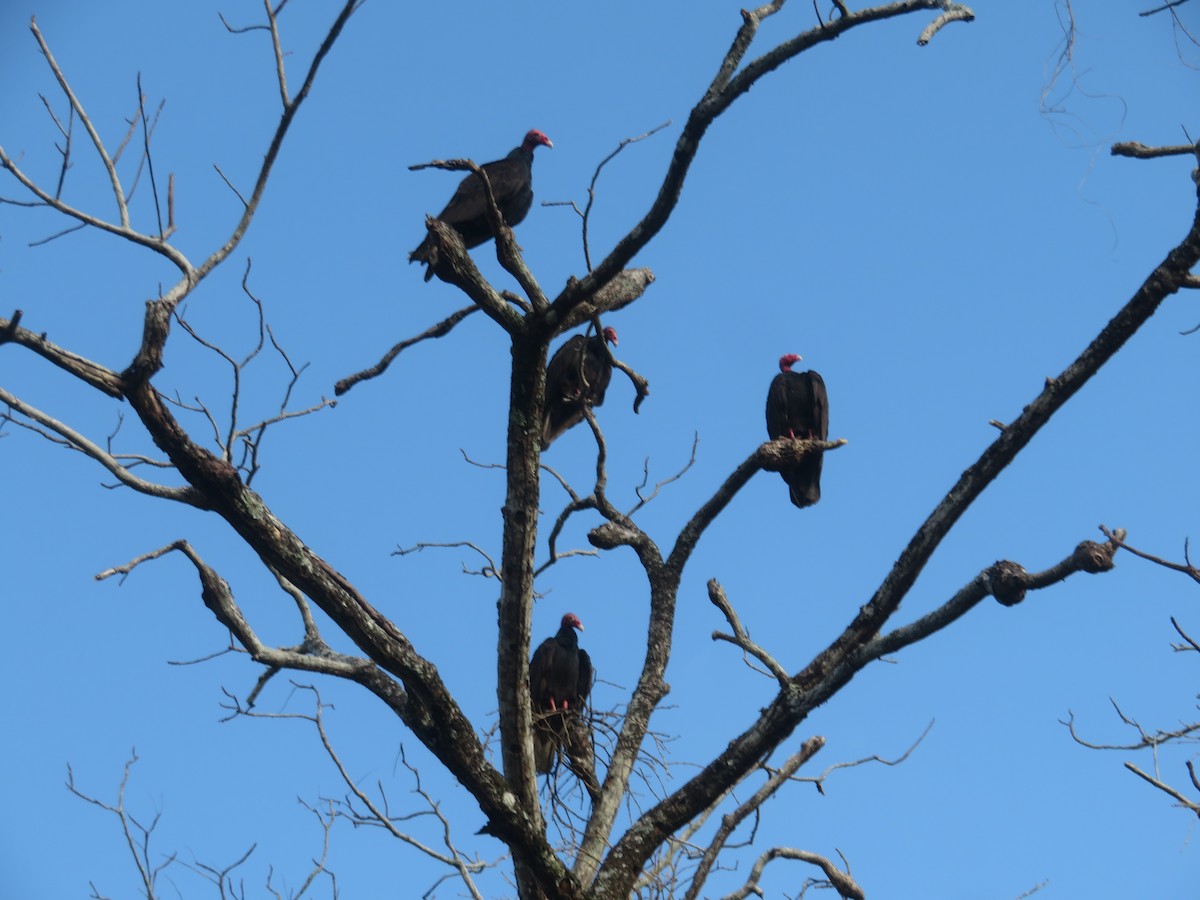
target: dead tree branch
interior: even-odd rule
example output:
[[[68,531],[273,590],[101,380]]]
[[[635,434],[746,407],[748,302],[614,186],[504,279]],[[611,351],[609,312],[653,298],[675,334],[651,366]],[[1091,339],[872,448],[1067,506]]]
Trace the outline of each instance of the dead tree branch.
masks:
[[[1162,781],[1148,774],[1132,763],[1124,762],[1126,768],[1158,789],[1172,797],[1183,807],[1200,816],[1200,804],[1190,799]],[[1195,779],[1194,769],[1191,776]]]
[[[123,398],[124,387],[121,377],[113,371],[52,343],[42,334],[37,334],[19,326],[23,311],[17,310],[10,321],[0,317],[0,344],[11,342],[28,349],[92,387],[113,398]]]
[[[1147,17],[1164,11],[1173,9],[1189,1],[1187,0],[1171,0],[1171,2],[1166,3],[1157,7],[1143,11],[1138,14],[1141,17]]]
[[[828,883],[845,900],[865,900],[865,895],[863,891],[847,871],[842,871],[830,860],[813,852],[784,847],[777,847],[763,853],[755,863],[745,884],[737,890],[726,895],[722,900],[742,900],[752,894],[761,894],[758,883],[767,864],[777,859],[784,859],[802,861],[819,867],[824,873]]]
[[[1186,575],[1200,584],[1200,570],[1191,564],[1188,555],[1188,541],[1184,542],[1184,556],[1185,560],[1184,564],[1175,563],[1134,548],[1124,542],[1125,532],[1118,528],[1115,533],[1101,524],[1100,529],[1110,541],[1136,556],[1160,566]]]
[[[441,338],[450,332],[462,319],[481,308],[476,304],[459,310],[419,335],[402,341],[394,345],[375,365],[340,380],[335,385],[334,392],[336,396],[341,396],[361,381],[368,380],[383,374],[394,360],[402,351],[415,344],[427,339]]]
[[[1149,159],[1169,156],[1188,155],[1196,155],[1198,151],[1198,145],[1194,144],[1152,147],[1136,141],[1134,142],[1120,142],[1111,146],[1111,155],[1142,159]]]
[[[824,747],[825,738],[817,736],[808,739],[801,745],[800,749],[786,760],[749,799],[742,803],[731,813],[723,816],[721,825],[713,839],[705,850],[683,900],[695,900],[729,838],[741,823],[786,784],[796,771]]]
[[[524,261],[511,229],[505,221],[496,201],[487,173],[470,159],[453,159],[448,160],[435,160],[428,163],[409,166],[410,171],[435,168],[451,171],[468,171],[478,178],[484,189],[486,218],[495,238],[497,257],[503,268],[516,278],[536,311],[544,311],[549,304],[543,291]],[[485,306],[485,311],[507,329],[512,330],[514,315],[505,303],[500,307]],[[427,226],[438,247],[439,256],[444,248],[457,255],[458,247],[443,248],[440,243],[447,235],[433,227],[433,222],[441,222],[433,217],[427,217]],[[435,266],[435,274],[442,278],[441,266]],[[492,298],[490,293],[483,295],[488,298],[489,305]]]
[[[400,761],[413,777],[415,784],[414,791],[428,807],[427,811],[397,816],[391,812],[382,785],[378,785],[380,801],[372,799],[349,772],[333,744],[326,727],[324,717],[325,704],[314,685],[292,683],[296,690],[312,693],[314,713],[264,713],[239,708],[239,714],[259,719],[288,718],[309,722],[315,729],[324,750],[349,792],[345,800],[331,802],[332,816],[343,818],[358,826],[369,826],[381,828],[406,845],[454,870],[475,900],[484,900],[475,883],[473,876],[496,864],[477,859],[471,860],[462,855],[453,842],[450,825],[439,805],[422,787],[419,769],[408,763],[401,745]],[[399,827],[396,823],[426,815],[433,816],[440,824],[442,839],[448,853],[441,852]],[[362,812],[356,803],[367,811]]]
[[[0,387],[0,403],[60,437],[67,446],[93,459],[115,476],[120,483],[141,493],[162,499],[169,499],[201,509],[212,509],[205,496],[190,485],[171,487],[146,480],[132,474],[129,468],[116,457],[72,428],[21,400],[4,389]]]
[[[722,640],[733,644],[760,661],[779,682],[782,689],[786,689],[790,681],[790,677],[785,669],[777,662],[773,656],[750,638],[722,587],[716,579],[710,579],[707,584],[710,601],[721,611],[733,630],[733,636],[716,631],[712,635],[713,641]]]
[[[743,23],[708,89],[690,113],[677,142],[675,151],[658,193],[650,209],[601,262],[581,280],[571,282],[553,302],[553,310],[562,316],[613,278],[664,226],[678,202],[684,181],[707,129],[726,109],[764,76],[803,52],[822,43],[835,40],[856,27],[872,22],[924,11],[935,11],[942,15],[965,7],[940,0],[902,0],[860,10],[819,26],[782,43],[746,64],[742,64],[763,20],[778,11],[783,3],[770,3],[753,10],[742,10]]]
[[[1125,714],[1114,699],[1109,699],[1122,723],[1136,731],[1139,737],[1135,742],[1123,744],[1103,744],[1090,742],[1080,737],[1075,728],[1074,712],[1068,711],[1068,719],[1060,722],[1067,727],[1074,742],[1090,749],[1135,751],[1147,749],[1153,752],[1156,772],[1158,767],[1158,749],[1164,745],[1179,742],[1195,742],[1200,739],[1200,722],[1183,723],[1181,727],[1169,730],[1159,729],[1149,732],[1134,718]],[[1109,539],[1110,543],[1158,566],[1184,574],[1200,584],[1200,571],[1191,564],[1186,540],[1184,547],[1184,564],[1175,563],[1136,549],[1125,543],[1125,532],[1120,529],[1110,530],[1103,525],[1099,528]],[[1161,791],[1174,798],[1183,807],[1200,816],[1200,803],[1187,797],[1158,777],[1150,775],[1131,762],[1124,762],[1126,768]],[[1200,643],[1187,634],[1173,616],[1170,621],[1175,630],[1186,643],[1182,645],[1172,644],[1174,650],[1200,652]],[[1189,759],[1185,763],[1192,785],[1200,792],[1200,787],[1193,761]]]
[[[543,201],[542,206],[553,206],[570,205],[580,217],[582,221],[582,240],[585,263],[588,271],[592,270],[589,240],[590,215],[596,198],[596,186],[603,168],[628,146],[648,138],[672,124],[670,119],[663,123],[638,136],[623,139],[614,150],[597,165],[588,188],[588,200],[581,212],[573,201]]]
[[[833,772],[844,769],[853,768],[871,763],[878,763],[888,767],[898,766],[907,760],[929,733],[936,722],[932,719],[922,733],[901,755],[893,759],[887,759],[877,754],[851,761],[834,763],[828,767],[819,775],[794,777],[793,780],[800,782],[811,782],[821,795],[825,795],[824,783]]]
[[[83,800],[118,817],[127,847],[137,869],[146,900],[154,900],[159,896],[156,891],[158,875],[175,861],[175,854],[170,854],[159,866],[152,865],[150,859],[150,845],[152,836],[160,818],[157,813],[147,825],[142,825],[125,809],[125,793],[133,766],[139,760],[135,750],[131,750],[130,758],[126,761],[115,805],[110,805],[83,792],[76,786],[71,765],[67,766],[68,776],[66,786],[71,793]]]

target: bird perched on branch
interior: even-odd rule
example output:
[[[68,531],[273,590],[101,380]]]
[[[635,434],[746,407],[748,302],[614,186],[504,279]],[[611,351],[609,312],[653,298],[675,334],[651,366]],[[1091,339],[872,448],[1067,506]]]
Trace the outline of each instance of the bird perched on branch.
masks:
[[[503,159],[484,164],[481,168],[487,175],[498,207],[506,224],[512,228],[525,218],[533,202],[532,171],[534,149],[539,146],[553,147],[551,140],[537,129],[528,131],[521,145],[514,149]],[[481,179],[473,171],[459,185],[449,202],[436,218],[458,230],[467,249],[476,247],[494,236],[486,215],[486,195]],[[426,263],[425,282],[431,279],[438,264],[438,252],[430,236],[426,235],[423,241],[409,256],[409,262]]]
[[[825,385],[820,375],[814,371],[793,372],[792,367],[802,359],[799,355],[790,352],[779,359],[780,374],[775,376],[770,386],[766,406],[766,424],[770,439],[788,438],[826,441],[828,434],[828,400]],[[781,476],[789,486],[791,503],[801,508],[814,504],[820,500],[820,478],[824,453],[817,452],[807,455],[800,463],[780,471]]]
[[[612,374],[612,360],[604,342],[617,346],[618,338],[615,329],[605,326],[601,336],[574,335],[557,350],[547,365],[546,376],[546,390],[543,418],[542,449],[546,450],[562,433],[582,421],[584,405],[595,407],[602,405]]]
[[[591,747],[590,730],[582,714],[591,690],[593,671],[589,655],[579,647],[576,629],[582,631],[583,626],[575,614],[567,613],[562,619],[558,633],[543,642],[534,653],[529,666],[529,679],[534,725],[534,750],[535,768],[538,773],[548,773],[560,748],[566,745],[573,756],[581,754],[575,749],[582,741],[572,737],[572,731],[584,730],[588,732],[587,746]],[[594,760],[572,759],[574,763],[594,772]]]

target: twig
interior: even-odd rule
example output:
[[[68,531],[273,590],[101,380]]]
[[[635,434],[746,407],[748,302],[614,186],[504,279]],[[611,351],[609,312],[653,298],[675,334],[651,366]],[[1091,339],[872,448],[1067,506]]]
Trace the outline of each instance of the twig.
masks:
[[[270,30],[269,26],[261,24],[245,26],[237,28],[231,26],[225,18],[222,13],[218,12],[219,17],[229,33],[236,34],[241,34],[256,30]],[[271,14],[276,19],[290,0],[280,0],[279,4],[275,7]]]
[[[334,747],[325,727],[323,713],[325,707],[316,688],[311,685],[293,683],[297,690],[310,692],[314,698],[314,711],[312,715],[300,714],[244,713],[254,718],[293,718],[310,722],[315,728],[322,746],[352,796],[368,809],[369,817],[357,813],[348,803],[344,804],[350,813],[347,817],[356,824],[371,824],[382,828],[399,840],[435,860],[453,868],[457,873],[475,900],[484,900],[471,876],[493,865],[479,860],[469,860],[463,857],[452,841],[449,823],[440,809],[440,805],[423,790],[420,783],[419,771],[407,763],[401,746],[401,759],[417,781],[415,792],[430,806],[430,812],[442,823],[444,843],[449,853],[442,853],[395,826],[396,818],[389,813],[386,807],[386,795],[383,796],[383,808],[370,798],[350,774]]]
[[[924,730],[912,744],[899,756],[893,759],[887,759],[877,754],[851,761],[834,763],[825,769],[820,775],[811,777],[807,776],[794,777],[794,781],[812,783],[820,794],[825,795],[824,783],[833,772],[843,769],[852,768],[871,763],[877,763],[889,767],[893,767],[904,763],[928,735],[934,726],[936,720],[931,720]]]
[[[290,101],[288,93],[283,50],[281,44],[277,21],[277,13],[271,6],[270,0],[264,0],[264,6],[266,11],[275,59],[277,75],[282,105],[285,110],[289,107]],[[279,9],[282,10],[282,2]]]
[[[401,352],[409,347],[426,339],[441,338],[447,334],[467,316],[479,310],[479,306],[473,305],[461,309],[419,335],[402,341],[393,346],[375,365],[338,381],[334,388],[335,395],[340,396],[348,391],[358,383],[381,375]]]
[[[172,487],[155,483],[135,476],[113,456],[72,428],[21,400],[0,387],[0,400],[10,408],[60,436],[71,448],[79,451],[98,462],[124,485],[147,495],[176,501],[201,509],[211,509],[210,501],[190,485]]]
[[[493,559],[475,543],[468,541],[457,541],[455,542],[420,542],[411,547],[405,548],[398,547],[390,555],[395,556],[404,556],[431,548],[439,548],[468,547],[475,551],[487,561],[487,565],[482,570],[474,572],[467,569],[464,562],[463,569],[465,574],[474,574],[486,577],[501,578],[500,572]]]
[[[1180,793],[1160,780],[1148,774],[1132,763],[1126,762],[1123,766],[1157,788],[1175,799],[1183,806],[1200,816],[1200,805]]]
[[[253,843],[242,856],[229,865],[221,869],[198,861],[193,864],[182,862],[184,866],[192,870],[217,886],[222,897],[224,897],[226,888],[226,880],[232,887],[232,880],[229,876],[230,872],[244,864],[255,851],[257,844]]]
[[[61,199],[61,195],[65,182],[65,178],[70,165],[70,157],[75,117],[75,111],[73,106],[68,105],[68,118],[66,128],[62,125],[45,96],[39,92],[39,96],[47,112],[63,137],[63,145],[59,150],[62,158],[59,175],[54,194],[54,199]]]
[[[1124,542],[1125,532],[1119,529],[1115,532],[1111,531],[1105,526],[1101,525],[1100,529],[1111,542],[1133,554],[1165,568],[1185,574],[1200,584],[1200,570],[1188,563],[1184,564],[1174,563],[1134,548]],[[1186,559],[1187,553],[1187,543],[1185,540],[1184,553]]]
[[[125,196],[113,162],[109,156],[99,135],[51,52],[36,23],[36,18],[31,18],[30,28],[47,62],[80,121],[87,131],[109,177],[114,198],[118,207],[120,224],[123,229],[130,229],[130,219]]]
[[[751,639],[719,582],[715,579],[710,579],[707,584],[710,601],[720,610],[734,631],[732,636],[716,631],[712,632],[712,639],[730,642],[763,663],[779,683],[781,688],[786,690],[790,683],[790,677],[785,669],[763,648]]]
[[[662,488],[682,478],[696,462],[699,437],[698,432],[694,432],[693,441],[688,461],[684,465],[681,469],[671,476],[656,483],[652,491],[647,495],[643,495],[642,490],[647,485],[649,474],[649,457],[644,461],[643,470],[643,482],[634,490],[639,501],[625,514],[631,517],[643,507],[656,498]]]
[[[145,114],[144,97],[141,84],[141,76],[139,71],[136,78],[139,106],[139,117],[142,123],[143,149],[151,184],[152,193],[157,220],[159,239],[165,239],[167,233],[163,226],[160,201],[153,166],[152,156],[150,148],[150,131]]]
[[[148,826],[142,826],[126,810],[124,804],[125,793],[133,766],[139,759],[134,748],[125,764],[122,778],[119,785],[116,806],[108,804],[82,792],[76,787],[72,767],[67,765],[68,777],[66,786],[72,794],[101,809],[114,815],[119,819],[128,850],[135,863],[147,900],[156,900],[156,875],[174,861],[174,855],[169,856],[165,862],[156,867],[152,867],[149,860],[150,840],[160,818],[156,814]]]
[[[1122,722],[1139,732],[1139,740],[1129,744],[1100,744],[1087,741],[1080,737],[1074,727],[1074,711],[1068,710],[1068,720],[1059,720],[1061,724],[1068,728],[1070,735],[1075,742],[1089,749],[1131,751],[1145,749],[1156,749],[1161,745],[1183,739],[1190,739],[1200,731],[1200,722],[1187,725],[1175,731],[1158,730],[1153,734],[1146,732],[1137,721],[1126,716],[1114,700],[1110,701]]]
[[[1170,0],[1172,1],[1155,8],[1143,11],[1138,14],[1141,17],[1147,17],[1163,11],[1173,9],[1189,1],[1187,0]]]
[[[569,205],[582,219],[582,239],[585,262],[588,271],[592,271],[592,265],[589,244],[589,230],[590,216],[596,197],[596,186],[602,169],[628,145],[642,141],[671,125],[672,120],[667,121],[638,136],[623,139],[616,148],[597,165],[588,188],[588,200],[583,211],[580,211],[574,201],[543,201],[542,207]]]

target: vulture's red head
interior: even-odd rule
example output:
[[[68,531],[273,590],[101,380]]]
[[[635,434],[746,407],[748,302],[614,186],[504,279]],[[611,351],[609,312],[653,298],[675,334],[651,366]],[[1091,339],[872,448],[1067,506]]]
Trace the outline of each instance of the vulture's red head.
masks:
[[[603,336],[606,341],[614,346],[618,346],[618,338],[617,333],[613,327],[605,327],[603,330]]]
[[[521,148],[527,150],[532,150],[540,145],[553,149],[553,143],[544,133],[536,129],[528,131],[525,137]]]
[[[790,372],[792,368],[796,363],[801,361],[802,357],[794,353],[789,353],[782,356],[779,361],[779,367],[782,372]]]
[[[584,627],[577,616],[572,613],[568,613],[562,617],[561,625],[564,627],[570,627],[580,631],[584,630]]]

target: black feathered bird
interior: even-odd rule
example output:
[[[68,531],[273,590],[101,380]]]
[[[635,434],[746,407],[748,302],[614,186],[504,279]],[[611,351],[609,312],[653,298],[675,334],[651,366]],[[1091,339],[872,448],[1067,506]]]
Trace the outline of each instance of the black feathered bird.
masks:
[[[589,654],[579,647],[576,631],[584,629],[576,614],[568,613],[562,619],[558,633],[543,642],[534,653],[529,666],[529,678],[534,725],[534,750],[535,768],[538,773],[549,773],[558,750],[566,742],[572,749],[577,742],[569,740],[569,724],[571,719],[587,730],[581,714],[590,693],[593,672]],[[592,760],[574,760],[582,765],[593,766]]]
[[[799,356],[790,352],[779,359],[780,374],[775,377],[770,385],[766,406],[766,424],[770,439],[792,438],[827,441],[829,408],[825,384],[816,371],[792,372],[793,365],[801,360]],[[781,470],[780,475],[789,486],[791,503],[801,508],[814,504],[820,500],[820,478],[824,453],[814,453],[805,457],[799,464]]]
[[[602,405],[612,374],[612,362],[604,341],[616,346],[619,341],[615,329],[605,326],[601,336],[574,335],[559,348],[548,363],[546,373],[546,390],[543,418],[542,449],[546,450],[563,432],[582,421],[584,404],[594,407]]]
[[[524,219],[532,205],[533,197],[531,168],[535,148],[539,146],[553,147],[551,140],[537,129],[528,132],[520,146],[514,149],[503,159],[484,164],[481,168],[487,175],[498,207],[507,225],[512,228]],[[486,215],[486,194],[481,181],[475,173],[470,173],[459,185],[449,202],[436,218],[456,229],[468,249],[478,246],[494,236]],[[409,261],[426,263],[425,281],[430,281],[438,264],[438,253],[428,233],[419,246],[409,254]]]

